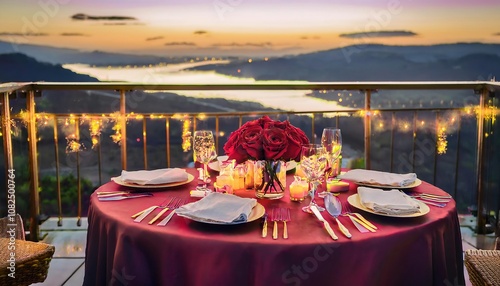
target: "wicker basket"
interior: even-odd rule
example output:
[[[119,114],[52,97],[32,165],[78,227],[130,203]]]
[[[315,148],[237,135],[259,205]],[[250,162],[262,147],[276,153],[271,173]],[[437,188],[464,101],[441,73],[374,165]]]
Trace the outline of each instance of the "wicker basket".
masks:
[[[500,250],[467,250],[465,253],[465,265],[467,269],[471,283],[475,286],[484,285],[500,285]]]
[[[10,221],[11,218],[7,217],[0,218],[0,237],[9,237],[12,235],[9,233],[6,232],[12,229],[11,225],[15,224],[16,225],[15,230],[15,238],[18,239],[25,240],[25,236],[24,229],[23,221],[20,215],[16,214],[15,218],[14,216],[14,221]]]
[[[29,285],[33,283],[42,282],[46,279],[50,262],[55,251],[55,247],[51,245],[39,242],[35,242],[20,240],[15,240],[15,255],[16,259],[15,264],[15,279],[7,275],[12,272],[7,268],[9,264],[8,260],[10,255],[9,246],[10,239],[6,238],[0,238],[0,249],[5,250],[0,252],[0,285],[4,286],[17,285]]]

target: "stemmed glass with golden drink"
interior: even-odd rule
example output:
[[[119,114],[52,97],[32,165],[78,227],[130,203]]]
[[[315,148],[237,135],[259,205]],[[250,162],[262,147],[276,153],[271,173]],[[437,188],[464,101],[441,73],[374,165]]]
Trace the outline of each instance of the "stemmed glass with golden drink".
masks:
[[[335,179],[338,175],[340,167],[338,164],[340,164],[339,159],[342,149],[342,137],[340,129],[331,127],[323,128],[322,138],[321,139],[321,144],[326,150],[328,158],[328,164],[325,173],[326,179]]]
[[[305,212],[313,212],[310,210],[311,206],[316,206],[321,212],[325,209],[318,206],[315,201],[315,196],[317,188],[321,183],[327,164],[327,154],[325,148],[320,144],[308,144],[302,145],[301,152],[301,159],[300,163],[301,167],[310,186],[309,194],[311,198],[310,204],[301,209]]]
[[[209,163],[217,157],[216,149],[215,148],[214,137],[212,131],[206,130],[199,130],[194,132],[193,141],[193,157],[195,161],[202,163],[203,167],[203,173],[200,179],[205,183],[209,183],[209,174],[207,168],[208,163]]]

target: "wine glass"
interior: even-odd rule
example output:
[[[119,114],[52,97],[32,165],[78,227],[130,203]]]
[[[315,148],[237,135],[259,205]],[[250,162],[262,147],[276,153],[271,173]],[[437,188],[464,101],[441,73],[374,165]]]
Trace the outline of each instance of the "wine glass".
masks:
[[[310,186],[309,194],[311,198],[310,204],[308,206],[301,208],[305,212],[311,212],[310,208],[315,205],[318,209],[323,212],[324,208],[318,206],[315,201],[315,195],[318,185],[320,185],[327,165],[327,154],[325,148],[320,144],[307,144],[302,146],[301,151],[301,168],[304,173],[307,180]]]
[[[328,164],[325,173],[327,181],[330,178],[336,178],[338,174],[339,166],[337,166],[339,158],[341,154],[342,146],[342,138],[340,129],[331,127],[328,127],[323,129],[321,141],[321,146],[325,147],[328,157]]]
[[[208,163],[215,159],[217,156],[216,152],[215,147],[214,139],[212,131],[206,130],[199,130],[194,132],[193,141],[193,157],[195,161],[202,163],[203,167],[203,173],[200,178],[204,183],[208,183],[209,177],[207,167]]]

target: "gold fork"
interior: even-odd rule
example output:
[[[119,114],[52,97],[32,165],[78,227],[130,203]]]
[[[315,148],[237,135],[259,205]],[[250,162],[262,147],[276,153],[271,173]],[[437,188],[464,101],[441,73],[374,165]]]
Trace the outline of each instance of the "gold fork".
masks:
[[[282,208],[281,211],[281,218],[283,222],[284,225],[283,236],[284,239],[288,239],[287,222],[291,221],[290,210],[289,208]]]
[[[279,209],[275,208],[272,211],[272,221],[274,222],[273,227],[273,239],[277,239],[278,237],[278,227],[277,223],[280,218],[279,219],[280,214]]]
[[[175,208],[178,203],[180,203],[181,199],[180,198],[176,199],[177,198],[172,198],[172,200],[165,206],[163,210],[158,213],[155,217],[148,222],[148,224],[152,224],[157,220],[166,212],[171,209]]]
[[[167,202],[169,198],[167,198],[159,205],[152,206],[146,209],[139,213],[137,213],[140,215],[136,216],[137,214],[133,215],[132,218],[134,218],[135,216],[134,222],[138,222],[139,223],[147,216],[157,208],[162,208],[166,206],[172,202],[173,198],[172,197],[168,203],[165,202]]]

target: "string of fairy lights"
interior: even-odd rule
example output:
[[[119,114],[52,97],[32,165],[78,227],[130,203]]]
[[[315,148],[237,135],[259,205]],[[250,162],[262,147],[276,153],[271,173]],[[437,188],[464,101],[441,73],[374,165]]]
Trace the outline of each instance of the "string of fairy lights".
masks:
[[[177,114],[170,116],[159,114],[144,115],[132,112],[122,115],[119,111],[110,114],[92,115],[83,114],[79,115],[71,114],[64,116],[42,112],[34,114],[38,130],[51,127],[56,128],[60,126],[66,140],[66,153],[80,152],[87,148],[84,143],[80,142],[80,126],[87,126],[93,150],[100,143],[103,130],[110,127],[113,132],[109,137],[115,143],[119,145],[122,139],[123,117],[125,117],[125,124],[133,120],[143,120],[144,118],[154,120],[170,118],[182,122],[182,148],[185,153],[191,149],[191,131],[195,124],[192,119],[204,121],[209,117],[205,114],[199,114],[195,117],[184,114]],[[481,112],[484,118],[494,124],[499,110],[490,104],[482,110],[479,106],[468,106],[464,108],[443,113],[436,122],[428,122],[424,120],[416,120],[412,122],[404,120],[387,120],[381,115],[385,112],[378,110],[361,110],[353,114],[342,114],[337,116],[356,116],[360,117],[371,116],[373,131],[382,132],[395,128],[401,132],[414,132],[413,136],[416,136],[415,131],[420,130],[434,131],[436,135],[436,149],[438,154],[445,154],[448,146],[447,136],[457,129],[460,118],[476,116],[477,119]],[[30,120],[28,112],[22,110],[11,118],[11,130],[12,136],[20,136],[18,121],[25,127],[27,126]],[[57,126],[53,127],[56,120]],[[490,136],[486,132],[485,137]],[[42,137],[38,137],[39,142]]]

